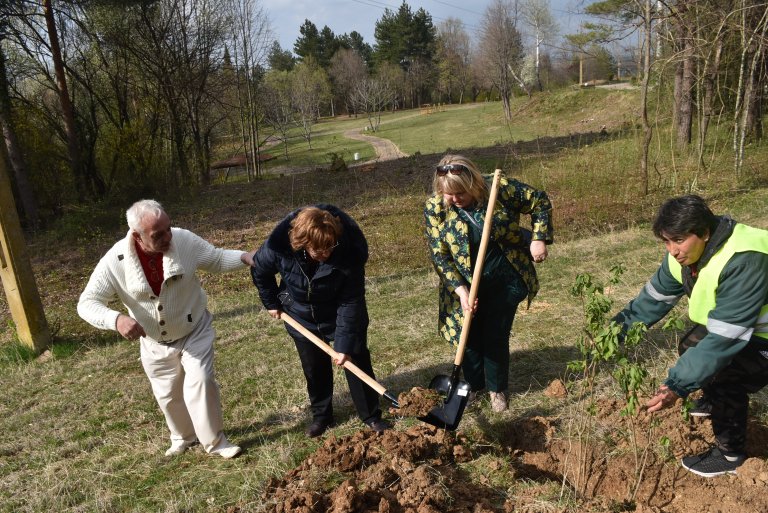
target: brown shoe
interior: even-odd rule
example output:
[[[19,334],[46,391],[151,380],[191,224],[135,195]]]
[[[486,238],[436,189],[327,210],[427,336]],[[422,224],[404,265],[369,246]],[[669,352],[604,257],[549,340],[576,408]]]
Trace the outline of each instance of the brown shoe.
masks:
[[[491,407],[494,412],[501,412],[507,410],[507,397],[505,392],[490,392],[490,397]]]
[[[320,436],[329,428],[334,426],[333,420],[316,419],[306,428],[305,433],[308,437],[313,438]]]

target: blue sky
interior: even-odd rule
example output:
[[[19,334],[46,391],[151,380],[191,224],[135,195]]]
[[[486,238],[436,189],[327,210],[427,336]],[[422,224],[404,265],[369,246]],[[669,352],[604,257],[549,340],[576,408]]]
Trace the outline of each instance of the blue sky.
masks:
[[[299,36],[299,29],[306,18],[314,23],[320,31],[326,24],[337,35],[356,31],[361,33],[365,41],[373,46],[376,42],[373,35],[376,22],[383,14],[386,7],[395,12],[401,4],[401,0],[262,0],[262,5],[267,13],[276,36],[283,49],[292,51],[294,43]],[[469,32],[479,28],[484,10],[491,0],[407,0],[408,4],[413,12],[422,7],[431,15],[435,25],[450,17],[460,18]],[[575,32],[579,24],[579,19],[574,14],[584,2],[583,0],[550,0],[551,9],[559,24],[563,33]]]

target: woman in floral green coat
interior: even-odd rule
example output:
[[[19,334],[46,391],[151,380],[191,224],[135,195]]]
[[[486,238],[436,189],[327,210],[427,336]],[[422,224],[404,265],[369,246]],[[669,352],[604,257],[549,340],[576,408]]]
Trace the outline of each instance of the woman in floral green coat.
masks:
[[[503,411],[508,407],[509,337],[518,304],[527,298],[529,303],[537,293],[539,286],[533,262],[542,262],[548,257],[547,244],[552,243],[551,205],[546,193],[513,179],[501,178],[492,221],[491,235],[475,304],[469,305],[469,289],[484,224],[491,177],[484,177],[472,161],[460,155],[445,155],[436,167],[433,185],[434,195],[426,201],[424,213],[432,263],[441,280],[439,312],[439,333],[454,345],[458,344],[464,311],[472,309],[474,316],[462,364],[464,377],[475,394],[488,388],[493,411]],[[520,228],[520,214],[530,215],[532,232]]]

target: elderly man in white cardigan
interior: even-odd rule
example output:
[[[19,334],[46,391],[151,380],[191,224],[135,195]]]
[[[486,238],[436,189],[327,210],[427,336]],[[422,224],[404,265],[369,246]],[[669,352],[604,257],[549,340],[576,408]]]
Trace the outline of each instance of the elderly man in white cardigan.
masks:
[[[190,231],[173,227],[163,207],[155,200],[142,200],[133,204],[126,213],[129,230],[127,236],[118,242],[101,258],[79,300],[77,313],[96,328],[117,330],[127,340],[140,340],[142,363],[170,431],[171,445],[165,454],[171,456],[181,454],[198,440],[206,452],[228,458],[236,457],[241,451],[239,446],[231,444],[224,434],[219,388],[214,375],[214,348],[215,332],[212,326],[212,317],[207,308],[207,297],[195,272],[199,269],[209,272],[228,272],[252,265],[252,257],[246,252],[217,248]],[[115,310],[108,305],[117,297],[127,309],[127,314]]]

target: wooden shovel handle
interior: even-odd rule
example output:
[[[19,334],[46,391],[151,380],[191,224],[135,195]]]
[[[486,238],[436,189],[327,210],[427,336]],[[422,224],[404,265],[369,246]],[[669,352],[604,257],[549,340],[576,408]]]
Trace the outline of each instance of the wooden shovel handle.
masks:
[[[333,360],[338,359],[339,355],[330,345],[326,343],[286,313],[281,311],[280,319],[290,325],[318,347],[328,354]],[[385,395],[386,389],[362,370],[350,361],[346,361],[342,366],[354,374],[381,395]]]
[[[490,191],[480,244],[477,255],[468,299],[470,307],[474,305],[477,295],[482,272],[491,229],[494,208],[496,200],[501,169],[496,169],[494,173],[493,180]],[[456,367],[462,364],[465,349],[469,334],[470,327],[473,315],[471,310],[468,312],[464,312],[463,324],[454,364]]]

